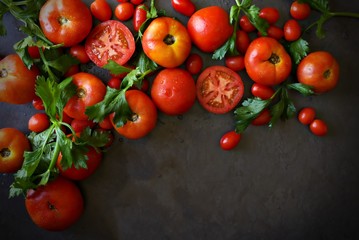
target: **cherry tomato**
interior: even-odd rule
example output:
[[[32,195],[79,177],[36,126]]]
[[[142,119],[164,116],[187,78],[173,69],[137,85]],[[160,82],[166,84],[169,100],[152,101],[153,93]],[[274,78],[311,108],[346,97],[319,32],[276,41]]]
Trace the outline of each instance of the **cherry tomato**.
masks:
[[[93,121],[89,120],[85,120],[73,119],[71,122],[71,126],[76,133],[81,133],[85,128],[90,127],[88,128],[92,128],[96,125],[95,124]]]
[[[37,96],[35,96],[32,102],[33,107],[37,110],[44,110],[45,108],[43,104],[43,102],[41,98]]]
[[[301,32],[301,27],[297,21],[293,19],[290,19],[286,21],[283,28],[284,34],[284,38],[288,41],[294,41],[300,38],[302,31]]]
[[[75,58],[81,62],[79,63],[85,64],[89,62],[90,60],[90,59],[87,54],[84,46],[82,45],[75,45],[71,47],[69,51],[70,55],[71,55]]]
[[[50,125],[49,117],[44,113],[37,113],[32,116],[31,117],[28,122],[28,129],[34,132],[38,133],[43,131],[47,129]]]
[[[226,67],[222,66],[210,66],[203,71],[198,78],[196,83],[197,91],[197,98],[202,106],[204,108],[208,111],[217,114],[223,114],[228,112],[235,108],[236,106],[242,98],[244,91],[244,86],[241,77],[237,73],[230,69]]]
[[[229,21],[229,16],[226,10],[218,6],[210,6],[198,10],[190,17],[187,24],[187,28],[190,36],[195,46],[197,46],[201,51],[206,52],[213,52],[224,44],[233,33],[233,27]]]
[[[61,231],[67,229],[77,221],[83,213],[84,207],[84,199],[78,187],[72,182],[62,177],[59,177],[54,180],[33,190],[28,190],[25,202],[26,209],[31,219],[38,227],[52,231]]]
[[[297,70],[297,78],[300,83],[305,84],[311,86],[316,93],[323,93],[332,90],[336,86],[339,79],[339,65],[337,61],[329,52],[323,51],[318,51],[308,54],[299,64]]]
[[[112,77],[111,80],[110,78],[107,84],[110,87],[116,89],[120,89],[121,83],[122,82],[120,78],[116,77]]]
[[[195,6],[192,2],[191,0],[171,0],[172,6],[175,10],[176,11],[181,14],[189,17],[196,11],[196,7]]]
[[[267,30],[268,37],[271,37],[277,40],[279,40],[283,38],[284,37],[284,33],[283,29],[279,27],[274,25],[270,25]]]
[[[316,116],[316,113],[314,108],[308,107],[302,108],[298,115],[298,119],[302,124],[307,125],[311,124],[314,120]]]
[[[23,104],[31,102],[35,97],[35,84],[37,76],[40,72],[34,67],[29,70],[24,64],[20,57],[16,54],[12,54],[7,56],[0,61],[0,102],[4,102],[14,104]]]
[[[244,69],[245,68],[244,63],[244,57],[240,55],[236,56],[230,56],[225,58],[225,65],[229,68],[234,71],[240,71]]]
[[[111,114],[110,117],[112,123],[115,129],[118,133],[126,138],[131,139],[138,139],[144,137],[148,134],[155,128],[157,121],[157,111],[156,107],[153,102],[146,94],[139,90],[127,90],[126,93],[126,99],[133,114],[129,120],[121,127],[117,127],[114,122],[114,114]]]
[[[239,23],[239,24],[242,30],[248,33],[251,32],[255,31],[256,29],[250,21],[248,17],[245,15],[244,15],[240,18]]]
[[[260,18],[264,19],[271,25],[275,24],[279,19],[280,18],[280,14],[277,8],[271,7],[265,7],[260,10],[259,15]]]
[[[236,47],[239,52],[244,55],[246,51],[247,50],[250,43],[250,39],[248,33],[244,31],[240,30],[239,29],[236,33]]]
[[[291,58],[282,45],[276,40],[272,38],[268,37],[259,37],[252,41],[246,52],[245,57],[245,67],[248,74],[251,79],[255,82],[265,85],[271,86],[276,85],[286,80],[289,75],[291,71],[292,65]]]
[[[193,53],[191,54],[190,54],[186,61],[186,65],[185,63],[186,69],[187,71],[192,74],[196,74],[200,73],[203,67],[203,61],[202,57],[198,54],[197,53]]]
[[[68,69],[64,75],[64,77],[70,77],[74,75],[75,74],[80,72],[80,66],[78,64],[74,64],[76,65],[73,65]]]
[[[226,133],[221,137],[220,142],[220,147],[224,150],[231,150],[237,146],[241,139],[241,134],[239,134],[234,131],[231,131]]]
[[[151,91],[151,95],[152,99],[159,110],[169,115],[178,115],[183,114],[191,108],[195,102],[196,98],[196,87],[195,82],[191,74],[184,69],[176,68],[170,69],[165,69],[158,73],[153,82]]]
[[[40,54],[39,49],[37,46],[28,46],[27,50],[29,54],[32,59],[38,59],[40,58]]]
[[[2,128],[0,131],[0,173],[13,173],[19,170],[23,164],[24,156],[24,151],[30,151],[31,148],[30,143],[25,134],[19,130],[15,128]]]
[[[258,126],[265,125],[269,123],[271,119],[271,114],[269,110],[270,109],[265,109],[250,123],[253,125]]]
[[[130,89],[135,90],[133,89],[137,90],[140,90],[144,92],[147,92],[150,86],[149,80],[147,79],[143,79],[141,83],[139,85],[137,84],[133,85]]]
[[[164,67],[169,68],[174,68],[180,65],[185,62],[190,53],[192,45],[190,37],[185,26],[177,20],[173,18],[167,17],[160,17],[155,19],[154,19],[146,29],[143,35],[142,40],[142,45],[144,53],[152,60],[158,64]]]
[[[112,11],[111,7],[106,0],[96,0],[91,3],[90,8],[92,15],[97,19],[103,22],[104,21],[110,20],[112,16]]]
[[[135,6],[130,2],[124,2],[126,3],[121,3],[116,6],[115,10],[115,14],[116,18],[120,20],[121,21],[126,21],[133,17],[135,10]]]
[[[113,129],[113,125],[112,124],[109,116],[106,116],[103,121],[99,122],[99,126],[103,129],[105,130],[109,130]]]
[[[290,13],[293,18],[299,20],[303,20],[309,17],[310,13],[311,13],[311,9],[309,4],[307,3],[299,3],[298,1],[294,1],[291,5],[290,9]]]
[[[253,83],[252,87],[251,88],[251,92],[253,96],[261,98],[262,100],[266,100],[272,97],[275,92],[273,88],[269,86],[264,85],[257,83]]]
[[[143,23],[147,20],[147,11],[148,9],[146,5],[142,4],[136,6],[133,17],[133,25],[135,32],[138,32]]]
[[[120,65],[124,65],[132,56],[135,50],[135,43],[134,38],[130,30],[122,23],[118,21],[114,20],[108,20],[97,25],[91,32],[87,38],[85,45],[86,52],[89,57],[96,65],[101,67],[108,63],[109,60],[113,60]]]
[[[328,131],[328,127],[326,123],[322,120],[320,119],[316,119],[311,122],[309,126],[310,130],[314,135],[319,136],[324,136],[326,135]]]
[[[122,3],[129,2],[129,0],[117,0],[117,2]]]
[[[141,4],[145,1],[143,0],[131,0],[130,2],[135,5],[136,5],[136,6]]]
[[[80,0],[48,0],[42,7],[39,14],[39,20],[41,28],[45,36],[52,42],[56,44],[60,44],[63,43],[65,47],[73,46],[79,43],[86,38],[92,27],[92,16],[90,11],[86,4]]]
[[[103,100],[106,93],[106,87],[100,79],[89,73],[81,72],[72,76],[73,80],[72,81],[77,87],[77,91],[76,95],[71,98],[67,103],[64,108],[64,112],[69,116],[75,119],[85,120],[89,118],[85,113],[86,107],[91,106]]]

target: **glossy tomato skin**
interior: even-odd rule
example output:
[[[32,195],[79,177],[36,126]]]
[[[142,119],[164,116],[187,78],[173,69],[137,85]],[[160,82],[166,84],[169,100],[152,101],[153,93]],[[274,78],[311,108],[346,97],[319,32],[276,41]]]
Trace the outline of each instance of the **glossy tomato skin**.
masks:
[[[289,55],[286,51],[284,47],[276,40],[272,38],[268,37],[259,37],[252,41],[246,52],[245,57],[245,65],[247,72],[249,76],[253,81],[264,85],[273,86],[281,83],[286,80],[289,75],[291,71],[292,65],[291,59]]]
[[[314,135],[319,136],[323,136],[327,135],[328,129],[328,127],[324,120],[318,119],[316,119],[312,121],[309,126],[310,130]]]
[[[93,121],[89,120],[85,120],[73,119],[71,122],[71,126],[76,133],[81,133],[84,129],[88,128],[86,127],[92,128],[96,125],[95,124]]]
[[[135,50],[135,41],[133,36],[129,28],[119,21],[115,20],[109,20],[99,24],[95,27],[93,29],[88,36],[85,43],[85,48],[86,52],[89,57],[97,66],[101,67],[108,63],[109,60],[113,60],[120,65],[124,65],[132,56]]]
[[[210,53],[214,51],[220,47],[226,42],[233,32],[233,28],[229,22],[229,16],[226,10],[218,6],[210,6],[198,10],[190,17],[187,24],[187,28],[190,36],[195,46],[199,48],[201,51]]]
[[[283,29],[275,25],[270,25],[267,30],[268,37],[271,37],[277,40],[281,40],[284,36],[284,32]]]
[[[315,92],[319,94],[327,92],[333,89],[337,85],[339,78],[340,69],[339,64],[335,58],[329,52],[323,51],[319,51],[308,54],[299,64],[297,70],[297,77],[299,82],[311,86]]]
[[[244,15],[240,18],[239,22],[239,26],[240,24],[241,29],[248,33],[251,32],[255,31],[256,29],[252,23],[250,22],[249,18],[245,15]]]
[[[191,74],[187,71],[183,69],[179,68],[174,68],[170,69],[165,69],[158,73],[153,82],[151,90],[151,97],[158,109],[166,114],[171,115],[180,115],[185,113],[192,107],[195,102],[196,98],[196,87],[195,82]]]
[[[125,3],[121,3],[116,6],[115,10],[115,14],[116,18],[120,20],[121,21],[126,21],[133,17],[135,11],[135,7],[131,2],[127,2]]]
[[[189,56],[186,60],[185,66],[187,71],[192,74],[196,74],[200,73],[203,67],[203,61],[202,57],[198,54],[197,53],[193,53],[189,55]]]
[[[23,104],[31,102],[35,97],[35,85],[36,79],[39,73],[38,69],[34,67],[30,70],[25,66],[20,57],[16,54],[11,54],[3,58],[0,62],[0,102],[4,102],[14,104]]]
[[[146,5],[142,4],[136,6],[134,13],[132,23],[133,21],[133,27],[136,33],[137,32],[138,32],[143,23],[146,21],[147,17],[147,11],[148,9]]]
[[[270,109],[265,109],[250,123],[255,126],[260,126],[265,125],[269,123],[271,119],[271,114],[269,110]]]
[[[92,15],[97,19],[101,21],[106,21],[111,19],[112,15],[112,11],[111,7],[106,0],[96,0],[91,3],[90,8]]]
[[[20,169],[23,163],[24,157],[24,152],[29,151],[31,147],[29,141],[24,133],[19,130],[15,128],[2,128],[0,131],[0,173],[13,173]]]
[[[32,131],[37,133],[41,132],[45,130],[50,126],[50,122],[49,117],[45,114],[47,113],[37,113],[33,115],[32,115],[29,120],[28,123],[28,129]]]
[[[273,88],[269,86],[264,85],[256,83],[253,83],[252,87],[251,88],[251,92],[253,96],[261,98],[262,100],[266,100],[271,98],[275,92]]]
[[[290,10],[290,15],[295,19],[299,20],[303,20],[309,17],[309,16],[311,12],[311,8],[309,4],[307,3],[299,3],[298,1],[294,1],[291,5]]]
[[[44,110],[45,108],[43,102],[41,98],[37,96],[36,95],[32,101],[32,104],[35,109],[38,110]]]
[[[104,83],[98,78],[90,73],[81,72],[72,76],[73,82],[77,87],[77,92],[67,103],[64,108],[65,113],[72,118],[82,120],[87,120],[89,116],[85,115],[86,107],[91,106],[103,100],[106,93],[106,87]]]
[[[39,227],[51,231],[61,231],[67,229],[77,221],[82,215],[84,208],[84,202],[83,197],[78,187],[72,182],[62,177],[59,177],[43,186],[38,187],[37,189],[28,191],[25,201],[25,205],[28,213],[33,222]]]
[[[152,21],[145,31],[142,38],[142,45],[144,53],[152,60],[158,64],[164,67],[169,68],[174,68],[180,65],[185,62],[190,53],[192,45],[190,37],[185,26],[181,23],[173,18],[167,17],[159,17]]]
[[[245,68],[244,63],[244,57],[240,55],[236,55],[238,56],[229,56],[225,58],[225,65],[232,70],[237,72],[243,70]]]
[[[275,24],[279,19],[280,18],[280,14],[277,8],[271,7],[265,7],[260,10],[259,15],[260,18],[264,19],[271,25]]]
[[[88,57],[84,46],[82,45],[77,44],[77,45],[72,46],[69,51],[70,55],[77,59],[80,63],[85,64],[89,62],[90,61],[89,57]]]
[[[214,65],[206,68],[199,76],[196,83],[197,93],[197,98],[202,107],[208,111],[212,113],[219,114],[223,114],[228,112],[235,108],[236,106],[242,98],[244,91],[244,86],[241,77],[235,72],[227,67],[223,66],[218,66]]]
[[[222,136],[220,140],[220,147],[224,150],[231,150],[237,146],[241,139],[241,134],[237,133],[234,131],[229,131]]]
[[[115,129],[118,133],[126,138],[131,139],[137,139],[145,137],[148,134],[155,128],[157,121],[157,110],[155,105],[151,99],[146,94],[139,90],[127,90],[126,93],[126,99],[128,103],[130,108],[134,114],[131,120],[128,120],[122,127],[117,127],[113,121],[114,115],[115,114],[111,114],[110,117],[112,123]]]
[[[65,47],[72,46],[81,42],[87,36],[90,31],[92,27],[92,16],[90,11],[86,4],[79,0],[48,0],[42,7],[39,14],[39,20],[41,28],[47,38],[52,42],[56,44],[60,44],[63,43]]]
[[[294,19],[290,19],[286,21],[283,27],[284,34],[284,38],[288,41],[294,41],[300,38],[302,32],[301,31],[301,27],[298,22],[298,21]]]
[[[302,124],[307,125],[311,124],[314,120],[316,116],[316,113],[314,108],[308,107],[304,107],[306,108],[301,109],[298,115],[298,119]]]
[[[248,33],[242,30],[237,30],[236,35],[236,47],[239,52],[244,55],[247,50],[250,43],[250,39]]]
[[[192,2],[191,0],[171,0],[172,7],[179,13],[189,17],[196,11],[196,7],[195,6]]]

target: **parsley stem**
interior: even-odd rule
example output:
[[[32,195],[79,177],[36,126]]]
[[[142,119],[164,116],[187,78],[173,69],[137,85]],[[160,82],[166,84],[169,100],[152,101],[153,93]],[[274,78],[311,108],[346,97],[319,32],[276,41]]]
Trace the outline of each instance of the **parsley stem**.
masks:
[[[333,17],[346,17],[359,18],[359,13],[349,12],[333,12],[329,14]]]

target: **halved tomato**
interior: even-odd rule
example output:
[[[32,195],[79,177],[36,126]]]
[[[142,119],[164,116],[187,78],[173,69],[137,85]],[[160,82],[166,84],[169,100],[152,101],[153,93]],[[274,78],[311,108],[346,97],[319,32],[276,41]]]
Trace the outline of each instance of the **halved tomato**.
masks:
[[[129,28],[122,23],[118,21],[114,20],[109,20],[99,24],[93,29],[89,35],[86,40],[85,47],[86,52],[91,60],[98,66],[101,67],[105,65],[109,60],[113,60],[120,65],[124,65],[132,56],[135,50],[135,41],[133,36]]]
[[[217,114],[223,114],[228,112],[235,108],[236,106],[242,98],[244,91],[244,86],[241,77],[237,73],[230,69],[226,67],[222,66],[210,66],[203,71],[198,78],[196,83],[197,91],[197,97],[201,105],[208,111]]]

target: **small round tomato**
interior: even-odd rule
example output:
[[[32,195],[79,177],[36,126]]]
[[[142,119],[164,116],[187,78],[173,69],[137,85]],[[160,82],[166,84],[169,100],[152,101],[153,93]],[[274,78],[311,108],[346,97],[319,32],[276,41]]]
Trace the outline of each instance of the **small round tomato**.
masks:
[[[309,16],[311,12],[311,8],[309,4],[307,3],[299,3],[298,1],[294,1],[291,5],[290,9],[290,13],[293,18],[299,20],[303,20],[309,17]]]
[[[78,187],[72,182],[62,177],[59,177],[54,180],[33,190],[28,190],[25,202],[26,209],[31,219],[38,227],[52,231],[61,231],[67,229],[77,221],[83,213],[84,207],[84,199]]]
[[[85,120],[89,118],[85,113],[86,107],[91,106],[103,100],[106,93],[106,87],[102,81],[98,78],[90,73],[81,72],[72,76],[72,81],[77,87],[77,92],[67,103],[64,108],[65,113],[72,118],[76,119]]]
[[[37,46],[28,46],[27,49],[28,53],[32,59],[38,59],[40,58],[40,54],[39,49]]]
[[[252,87],[251,88],[251,92],[253,96],[258,97],[263,100],[266,100],[271,98],[275,92],[273,88],[269,86],[264,85],[257,83],[253,83]]]
[[[252,125],[259,126],[265,125],[269,123],[271,119],[271,117],[272,117],[270,112],[269,109],[264,109],[251,123]]]
[[[274,25],[270,25],[267,30],[268,37],[271,37],[277,40],[281,40],[283,38],[284,34],[284,33],[283,29],[279,27]]]
[[[192,2],[191,0],[171,0],[172,6],[175,10],[176,11],[179,13],[189,17],[196,11],[196,7],[195,6]]]
[[[90,31],[92,27],[92,16],[90,11],[86,4],[80,0],[48,0],[42,7],[39,14],[39,20],[41,28],[45,36],[52,42],[56,44],[60,44],[63,43],[65,47],[73,46],[81,42],[87,36]]]
[[[37,113],[32,116],[31,117],[28,122],[28,129],[31,131],[38,133],[43,131],[47,129],[50,125],[49,117],[44,113]]]
[[[310,130],[314,135],[318,136],[322,136],[326,135],[328,131],[328,127],[326,123],[322,120],[320,119],[316,119],[311,122],[309,126]]]
[[[136,5],[136,6],[141,4],[145,1],[143,0],[131,0],[130,2],[135,5]]]
[[[298,115],[298,119],[302,124],[307,125],[311,124],[314,120],[316,115],[315,109],[310,107],[306,107],[302,109],[301,110]]]
[[[229,21],[229,16],[226,10],[218,6],[209,6],[198,10],[190,17],[187,24],[187,28],[190,36],[195,46],[199,48],[202,52],[213,52],[224,44],[233,33],[233,27]]]
[[[35,96],[33,100],[32,99],[32,104],[35,109],[38,110],[44,110],[45,108],[42,100],[39,96]]]
[[[126,3],[121,3],[116,6],[115,10],[115,14],[116,18],[120,20],[121,21],[126,21],[132,18],[134,14],[135,10],[135,6],[130,2],[124,2]]]
[[[259,17],[266,20],[270,25],[274,24],[279,20],[280,16],[280,14],[277,8],[271,7],[264,7],[266,8],[262,8],[259,13]]]
[[[178,115],[183,114],[191,108],[195,102],[196,98],[196,87],[195,82],[191,74],[184,69],[176,68],[170,69],[165,69],[158,73],[153,82],[151,91],[151,95],[152,99],[159,110],[169,115]]]
[[[229,68],[234,71],[240,71],[244,69],[245,68],[244,63],[244,57],[240,55],[236,55],[238,56],[229,56],[225,58],[225,65]]]
[[[229,131],[222,136],[220,140],[220,147],[224,150],[231,150],[237,146],[241,139],[241,134],[237,133],[234,131]]]
[[[134,13],[132,23],[133,21],[133,27],[136,33],[137,32],[140,30],[140,29],[142,25],[147,19],[147,11],[148,9],[146,5],[142,4],[136,6]]]
[[[96,65],[101,67],[108,63],[109,60],[113,60],[120,65],[124,65],[132,56],[135,50],[135,41],[133,36],[129,28],[119,21],[113,20],[109,20],[99,24],[93,29],[89,35],[86,40],[85,47],[86,52],[89,57]]]
[[[96,125],[95,124],[93,121],[89,120],[86,119],[86,120],[73,119],[71,122],[71,126],[76,133],[81,133],[85,128],[90,127],[88,128],[92,128]]]
[[[193,53],[191,54],[190,54],[186,61],[186,65],[185,63],[186,69],[187,71],[192,74],[196,74],[200,73],[203,67],[203,61],[202,57],[198,54],[197,53]]]
[[[226,67],[222,66],[210,66],[203,71],[198,78],[196,83],[197,91],[197,97],[199,101],[203,108],[210,112],[217,114],[223,114],[228,112],[235,108],[239,102],[242,98],[244,91],[244,86],[241,77],[237,73],[230,69]]]
[[[99,123],[99,127],[105,130],[109,130],[113,129],[113,125],[112,124],[109,116],[107,116],[100,122]]]
[[[286,21],[283,27],[284,34],[284,38],[288,41],[294,41],[300,38],[302,31],[301,32],[301,27],[298,22],[294,19],[290,19]]]
[[[89,62],[90,60],[90,59],[87,54],[84,46],[82,45],[77,44],[77,45],[72,46],[69,51],[70,55],[71,55],[75,58],[81,62],[79,63],[85,64]]]
[[[255,31],[256,29],[252,23],[250,22],[249,18],[245,15],[244,14],[241,18],[240,17],[239,24],[242,30],[248,33],[251,32]]]
[[[111,113],[110,118],[112,123],[115,129],[118,133],[126,138],[131,139],[138,139],[143,137],[150,133],[155,127],[157,122],[157,110],[155,105],[151,99],[146,94],[139,90],[128,90],[125,95],[128,104],[133,113],[131,117],[124,125],[119,127],[115,125],[114,119],[115,115]]]
[[[97,19],[103,22],[104,21],[110,20],[112,16],[112,11],[111,7],[106,0],[96,0],[91,3],[90,8],[92,15]]]
[[[300,83],[308,85],[312,87],[314,92],[319,93],[323,93],[332,90],[336,86],[339,79],[339,65],[337,61],[329,52],[323,51],[318,51],[308,54],[299,64],[297,70],[297,78]]]
[[[247,50],[250,43],[250,39],[248,33],[242,30],[238,30],[236,33],[236,47],[239,52],[244,55]]]
[[[259,37],[252,41],[246,52],[245,57],[245,67],[250,78],[255,82],[265,85],[273,86],[278,84],[286,80],[289,75],[291,71],[292,65],[291,58],[282,45],[276,40],[272,38],[268,37]]]
[[[17,129],[13,128],[2,128],[0,131],[0,173],[13,173],[19,170],[23,164],[24,156],[24,152],[30,150],[30,143],[25,134]]]
[[[112,77],[111,80],[110,78],[107,84],[110,87],[116,89],[120,89],[121,85],[121,81],[122,82],[120,78],[116,77]]]

